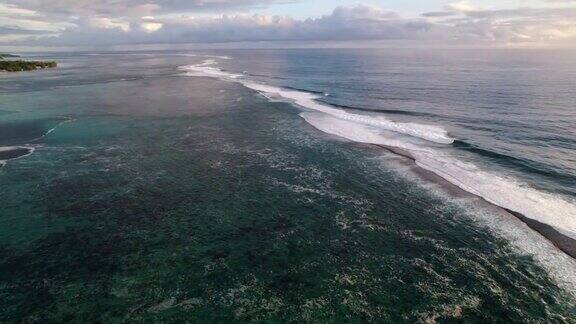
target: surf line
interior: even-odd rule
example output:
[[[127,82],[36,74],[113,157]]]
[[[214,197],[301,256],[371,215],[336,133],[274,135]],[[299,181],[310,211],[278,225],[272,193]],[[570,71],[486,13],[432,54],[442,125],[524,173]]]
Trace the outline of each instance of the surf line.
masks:
[[[532,229],[541,235],[559,249],[576,260],[576,240],[573,239],[563,234],[551,226],[525,216],[521,213],[505,207],[493,203],[481,196],[465,190],[452,183],[438,174],[419,166],[415,157],[408,152],[400,148],[378,144],[363,143],[363,144],[370,145],[383,149],[391,153],[410,161],[412,167],[417,176],[423,179],[437,184],[450,193],[456,195],[466,197],[472,197],[478,199],[483,202],[504,212],[510,216],[515,217]]]

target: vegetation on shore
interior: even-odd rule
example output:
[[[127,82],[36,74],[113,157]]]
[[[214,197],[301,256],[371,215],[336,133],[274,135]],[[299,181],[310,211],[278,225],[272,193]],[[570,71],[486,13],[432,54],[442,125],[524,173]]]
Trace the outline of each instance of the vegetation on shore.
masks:
[[[49,68],[53,68],[57,67],[57,62],[53,61],[34,61],[12,60],[3,60],[3,58],[10,57],[16,57],[18,56],[7,54],[0,54],[0,71],[11,72],[26,71],[30,71],[40,69]]]
[[[16,61],[0,61],[0,71],[12,72],[25,71],[30,71],[38,69],[48,68],[52,68],[57,67],[57,63],[53,61],[49,61],[45,62],[41,61],[25,61],[20,60]]]

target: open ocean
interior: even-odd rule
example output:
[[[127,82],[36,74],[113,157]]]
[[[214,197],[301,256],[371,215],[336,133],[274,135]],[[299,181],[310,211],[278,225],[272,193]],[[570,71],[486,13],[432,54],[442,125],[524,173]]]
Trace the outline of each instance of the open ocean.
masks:
[[[576,53],[568,51],[508,50],[285,49],[281,50],[240,50],[59,53],[29,55],[59,61],[58,69],[0,75],[0,322],[231,322],[545,322],[576,323]]]

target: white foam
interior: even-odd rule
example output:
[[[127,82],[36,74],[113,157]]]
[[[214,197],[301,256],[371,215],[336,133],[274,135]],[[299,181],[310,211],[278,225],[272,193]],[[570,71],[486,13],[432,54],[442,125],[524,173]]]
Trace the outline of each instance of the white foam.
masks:
[[[450,182],[467,191],[479,196],[496,205],[519,212],[530,218],[554,227],[567,236],[576,239],[576,203],[554,195],[538,191],[513,179],[506,178],[480,169],[474,164],[461,161],[434,148],[426,147],[397,138],[391,137],[375,128],[317,113],[305,113],[301,116],[313,126],[323,132],[345,138],[351,141],[397,147],[407,151],[413,156],[419,166],[433,172]],[[558,249],[551,243],[519,221],[510,220],[493,213],[485,214],[475,212],[476,217],[498,233],[505,235],[519,251],[533,255],[548,271],[558,284],[576,297],[576,261]]]
[[[219,63],[213,59],[207,59],[201,63],[193,65],[183,66],[179,69],[186,71],[186,76],[202,76],[215,78],[230,81],[243,77],[243,75],[229,73],[213,66]]]
[[[464,190],[479,196],[491,203],[511,210],[520,213],[529,218],[554,227],[559,231],[576,240],[576,202],[569,198],[560,196],[534,189],[527,184],[522,183],[518,180],[482,170],[472,164],[463,163],[450,157],[446,157],[430,155],[418,155],[416,161],[419,166],[433,172]]]
[[[345,120],[314,114],[303,114],[304,118],[312,125],[321,131],[357,142],[383,145],[396,147],[408,151],[416,161],[417,165],[438,175],[453,184],[468,192],[481,197],[491,203],[520,213],[529,218],[554,227],[567,236],[576,239],[576,201],[569,198],[537,190],[515,179],[507,177],[483,170],[473,163],[465,162],[432,147],[428,147],[405,141],[404,139],[391,137],[375,128]]]
[[[385,130],[415,137],[440,144],[452,144],[454,141],[443,128],[435,126],[411,123],[404,123],[394,122],[382,116],[374,116],[351,113],[341,109],[316,101],[321,97],[320,95],[294,90],[289,90],[260,84],[251,82],[243,82],[245,86],[261,93],[269,97],[284,98],[302,107],[325,113],[337,118],[375,127]]]
[[[452,144],[454,141],[442,127],[411,123],[400,123],[389,120],[382,116],[372,116],[353,113],[316,101],[323,96],[302,91],[285,89],[253,82],[243,79],[244,75],[232,74],[214,67],[218,62],[212,59],[208,59],[198,64],[181,67],[181,69],[188,71],[187,75],[194,76],[204,76],[213,77],[229,81],[236,81],[240,82],[249,88],[257,91],[272,100],[284,100],[289,101],[301,107],[318,111],[325,113],[340,119],[347,120],[362,124],[374,126],[386,130],[415,137],[440,144]]]

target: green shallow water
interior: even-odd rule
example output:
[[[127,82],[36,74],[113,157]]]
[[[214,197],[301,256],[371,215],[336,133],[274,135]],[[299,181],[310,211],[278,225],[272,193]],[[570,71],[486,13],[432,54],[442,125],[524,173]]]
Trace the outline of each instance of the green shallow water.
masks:
[[[151,80],[92,84],[38,90],[29,94],[2,94],[17,113],[0,116],[0,125],[14,125],[47,131],[54,125],[44,121],[62,118],[67,121],[36,143],[40,145],[31,157],[10,161],[0,172],[0,322],[219,322],[242,321],[271,322],[412,322],[436,320],[443,322],[574,322],[576,308],[573,301],[531,257],[518,254],[507,242],[474,223],[463,209],[436,197],[382,165],[377,152],[328,137],[307,126],[296,109],[286,104],[271,103],[238,85],[207,79],[164,76]]]

